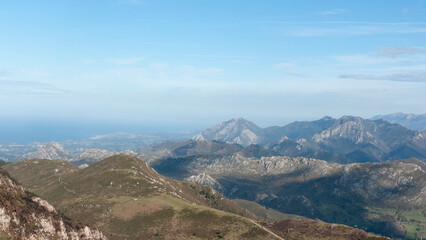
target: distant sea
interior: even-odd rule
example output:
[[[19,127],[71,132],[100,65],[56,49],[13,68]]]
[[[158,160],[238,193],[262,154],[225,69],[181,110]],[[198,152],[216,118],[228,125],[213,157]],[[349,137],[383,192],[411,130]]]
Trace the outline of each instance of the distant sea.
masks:
[[[191,126],[168,126],[153,124],[145,124],[118,122],[86,121],[49,120],[17,119],[0,119],[0,142],[11,142],[21,144],[25,144],[33,142],[63,141],[68,140],[77,140],[86,139],[96,135],[108,134],[117,132],[134,133],[143,133],[147,134],[162,133],[176,133],[191,130]]]

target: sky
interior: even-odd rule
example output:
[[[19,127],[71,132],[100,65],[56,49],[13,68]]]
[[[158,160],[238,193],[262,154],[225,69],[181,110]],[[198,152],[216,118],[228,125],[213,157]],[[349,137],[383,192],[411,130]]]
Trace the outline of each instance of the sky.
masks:
[[[68,0],[60,1],[0,0],[0,120],[3,130],[18,128],[24,123],[56,124],[63,126],[111,126],[110,131],[120,130],[120,126],[131,126],[142,131],[168,129],[200,129],[231,118],[244,117],[261,126],[282,125],[297,120],[315,120],[327,115],[338,118],[344,115],[354,115],[368,118],[376,115],[397,112],[426,113],[426,0],[327,1],[181,0]]]

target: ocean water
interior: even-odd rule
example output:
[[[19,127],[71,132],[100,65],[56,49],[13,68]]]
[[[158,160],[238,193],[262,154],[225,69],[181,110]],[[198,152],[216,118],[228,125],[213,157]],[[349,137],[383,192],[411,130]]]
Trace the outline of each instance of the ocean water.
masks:
[[[88,138],[97,135],[107,134],[119,132],[132,133],[175,133],[187,130],[191,128],[191,126],[174,126],[157,124],[153,123],[149,124],[143,124],[123,122],[115,121],[117,122],[88,121],[50,120],[28,119],[0,119],[0,141],[3,141],[24,144],[32,142],[64,141],[67,140],[79,140]]]

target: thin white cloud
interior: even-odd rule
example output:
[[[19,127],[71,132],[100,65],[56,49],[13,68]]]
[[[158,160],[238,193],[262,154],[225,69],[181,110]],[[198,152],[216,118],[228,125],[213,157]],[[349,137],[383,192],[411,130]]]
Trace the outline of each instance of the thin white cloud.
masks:
[[[379,57],[376,55],[360,54],[355,55],[337,56],[336,55],[335,60],[339,63],[351,65],[356,66],[363,65],[376,66],[380,64],[393,64],[399,62],[400,60],[392,58],[387,58]]]
[[[426,72],[412,72],[410,73],[400,73],[385,75],[363,74],[343,74],[338,77],[341,78],[348,79],[363,80],[383,80],[387,81],[406,82],[425,82],[426,84]]]
[[[29,81],[9,80],[0,80],[0,91],[5,94],[9,94],[32,95],[58,95],[70,92],[64,89],[59,88],[51,84],[43,82],[37,81]]]
[[[371,35],[398,34],[422,34],[426,33],[426,22],[359,22],[337,21],[311,22],[281,22],[277,21],[268,23],[275,24],[275,28],[281,35],[296,37],[319,37],[342,36]]]
[[[111,62],[118,65],[129,65],[136,64],[145,59],[144,57],[135,57],[131,58],[110,58],[106,60],[109,62]]]
[[[378,56],[387,57],[391,57],[393,58],[404,55],[409,55],[425,53],[426,51],[424,48],[418,47],[388,47],[379,49],[377,54]]]
[[[332,9],[330,10],[322,11],[318,12],[318,14],[323,15],[336,15],[345,13],[347,11],[344,9]]]

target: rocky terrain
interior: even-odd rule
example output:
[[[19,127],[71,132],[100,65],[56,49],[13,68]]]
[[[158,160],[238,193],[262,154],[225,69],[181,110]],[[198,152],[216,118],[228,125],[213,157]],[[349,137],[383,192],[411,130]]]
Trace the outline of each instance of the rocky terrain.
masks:
[[[61,148],[65,149],[67,153],[64,156],[74,160],[77,160],[81,154],[90,149],[100,149],[117,153],[124,153],[129,150],[133,151],[137,151],[142,147],[150,146],[167,141],[179,141],[189,139],[196,133],[194,132],[184,132],[186,133],[154,134],[120,133],[114,133],[102,135],[97,135],[87,139],[75,140],[69,140],[57,143],[53,143],[47,144],[52,146],[45,146],[46,143],[37,142],[21,144],[4,141],[0,140],[0,160],[8,162],[13,162],[31,158],[38,158],[43,157],[47,159],[61,159],[55,154],[59,154],[63,151]],[[57,146],[55,147],[52,145],[60,145],[61,147]],[[72,154],[72,156],[67,156],[68,154]],[[40,152],[36,153],[41,148]]]
[[[44,144],[38,145],[37,150],[27,153],[20,157],[16,158],[20,160],[27,159],[41,159],[58,160],[60,159],[68,161],[77,166],[86,166],[91,165],[104,159],[114,155],[119,154],[118,152],[112,152],[107,150],[101,149],[87,149],[78,155],[72,154],[66,150],[64,148],[62,145],[56,142],[52,142]],[[129,155],[135,156],[138,154],[130,150],[125,150],[121,153]]]
[[[425,236],[426,219],[425,215],[426,203],[426,178],[425,163],[417,159],[412,159],[400,161],[389,161],[378,163],[356,163],[344,165],[308,158],[273,157],[247,158],[237,154],[211,157],[205,156],[196,156],[181,158],[158,159],[150,164],[159,172],[169,177],[208,184],[228,197],[256,201],[262,205],[282,212],[295,214],[313,218],[318,218],[328,222],[337,222],[353,226],[356,225],[365,229],[390,236],[409,237],[414,239],[415,233],[419,236]]]
[[[373,120],[382,119],[392,123],[397,123],[403,126],[413,130],[421,130],[425,131],[426,129],[426,114],[416,114],[396,113],[392,113],[394,114],[380,115],[376,116],[370,119]]]
[[[74,159],[74,156],[68,152],[58,143],[54,142],[52,142],[41,145],[37,151],[30,153],[24,155],[23,158],[26,159],[49,159],[56,160],[60,159],[69,161]]]
[[[246,146],[253,144],[260,144],[263,140],[263,129],[262,129],[253,123],[241,118],[237,118],[239,119],[234,119],[215,125],[199,134],[193,137],[194,140],[221,140],[221,141],[234,143]]]
[[[75,165],[79,166],[83,164],[91,165],[104,159],[117,154],[119,154],[115,152],[111,152],[103,149],[89,149],[84,152],[80,154],[80,155],[77,159],[73,159],[72,162]]]
[[[280,155],[295,157],[301,156],[322,159],[331,162],[343,163],[360,162],[374,162],[415,157],[426,161],[426,133],[420,130],[416,131],[410,130],[398,124],[393,124],[383,120],[368,120],[357,117],[345,116],[339,119],[334,119],[328,116],[316,121],[306,122],[295,122],[282,127],[272,127],[261,129],[252,123],[242,119],[234,119],[212,127],[195,136],[194,139],[218,140],[230,143],[236,143],[246,146],[253,143],[257,144]],[[244,138],[248,141],[240,141]]]
[[[25,191],[23,187],[18,184],[2,169],[0,169],[0,239],[59,239],[63,240],[70,239],[104,240],[108,239],[99,231],[82,224],[65,219],[55,210],[55,208],[46,201],[30,193]]]

